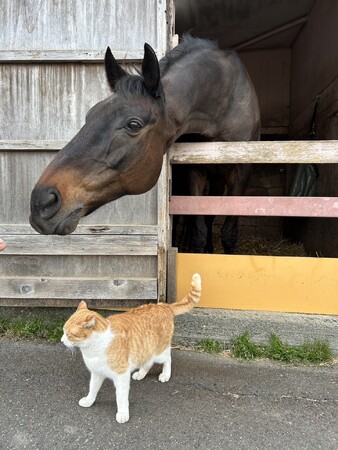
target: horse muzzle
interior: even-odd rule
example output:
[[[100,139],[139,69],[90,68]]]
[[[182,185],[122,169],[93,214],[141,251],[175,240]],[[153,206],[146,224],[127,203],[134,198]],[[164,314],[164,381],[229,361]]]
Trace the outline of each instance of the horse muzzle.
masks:
[[[31,205],[30,224],[38,233],[47,235],[52,234],[64,235],[72,233],[75,230],[80,219],[83,215],[83,206],[78,206],[73,208],[69,211],[62,211],[62,197],[58,190],[54,187],[41,187],[37,185],[32,192],[31,199]]]

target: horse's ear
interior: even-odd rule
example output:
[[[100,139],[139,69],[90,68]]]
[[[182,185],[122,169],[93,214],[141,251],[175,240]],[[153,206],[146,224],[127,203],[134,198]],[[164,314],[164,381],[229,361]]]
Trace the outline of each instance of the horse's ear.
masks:
[[[144,48],[144,57],[142,65],[142,73],[147,89],[151,96],[155,98],[160,96],[161,94],[160,72],[158,60],[156,54],[152,48],[149,44],[145,43]]]
[[[115,88],[116,82],[122,77],[127,75],[127,74],[122,67],[118,64],[111,51],[110,47],[107,47],[106,53],[105,56],[105,66],[106,74],[109,85],[113,91]]]

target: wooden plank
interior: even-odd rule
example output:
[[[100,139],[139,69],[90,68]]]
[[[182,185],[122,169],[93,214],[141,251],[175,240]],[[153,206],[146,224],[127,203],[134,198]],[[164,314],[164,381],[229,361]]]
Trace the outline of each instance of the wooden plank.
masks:
[[[276,35],[295,27],[302,26],[309,20],[309,16],[304,16],[281,26],[275,28],[269,31],[234,46],[232,50],[238,51],[257,43],[262,41],[268,38]]]
[[[168,250],[168,275],[167,296],[167,302],[170,303],[174,303],[176,300],[176,258],[178,250],[178,249],[174,247],[170,247]]]
[[[84,64],[80,63],[64,64],[47,63],[23,64],[13,62],[9,64],[0,64],[0,96],[2,100],[2,110],[0,110],[1,135],[2,139],[11,140],[68,140],[78,132],[85,122],[86,114],[91,107],[111,94],[106,78],[103,64]],[[25,120],[29,117],[29,127],[27,127]]]
[[[171,164],[205,164],[246,163],[338,163],[338,140],[328,140],[326,141],[262,141],[240,142],[212,142],[190,143],[176,143],[170,150],[170,160]]]
[[[41,150],[46,151],[58,151],[62,149],[69,141],[65,140],[0,140],[0,152],[15,151],[23,151],[27,152],[32,151],[36,152]]]
[[[46,62],[51,63],[60,62],[58,63],[66,62],[97,63],[102,64],[104,60],[105,50],[109,43],[108,40],[103,51],[85,50],[7,50],[0,51],[0,62],[8,63],[12,62],[17,63],[29,63]],[[128,49],[114,50],[114,56],[116,60],[123,63],[128,62],[139,62],[143,60],[144,53],[142,48],[136,50]]]
[[[78,300],[85,299],[117,299],[121,300],[132,299],[157,299],[157,278],[118,278],[114,279],[106,278],[66,278],[48,277],[44,278],[38,277],[0,277],[0,298],[27,299],[39,298],[44,299],[52,298],[61,299],[74,299]]]
[[[0,306],[5,307],[27,307],[31,308],[42,307],[76,308],[79,304],[79,300],[69,299],[53,299],[55,298],[47,299],[42,298],[28,299],[22,299],[0,298]],[[156,303],[156,299],[144,299],[140,300],[130,299],[125,299],[121,300],[115,299],[90,299],[85,301],[90,309],[99,309],[118,311],[123,311],[149,303]]]
[[[85,278],[117,278],[121,277],[126,278],[157,278],[157,256],[141,255],[134,256],[126,255],[80,255],[62,255],[54,256],[53,254],[47,255],[13,255],[2,253],[0,255],[0,277],[7,277],[15,276],[20,277],[53,277],[60,278],[69,277],[74,278],[78,277]]]
[[[56,235],[43,236],[39,235],[6,235],[5,238],[7,245],[6,249],[1,253],[0,257],[7,254],[14,255],[89,255],[157,255],[157,236],[151,235],[98,235],[94,237],[86,235],[54,236]]]
[[[177,254],[177,298],[182,298],[189,288],[192,274],[196,272],[201,274],[203,287],[201,300],[198,307],[205,308],[216,308],[240,310],[252,310],[317,314],[338,314],[337,290],[338,286],[338,258],[312,258],[290,257],[190,254]]]
[[[0,40],[0,48],[12,50],[19,49],[23,52],[30,51],[38,53],[52,51],[85,53],[89,50],[99,52],[105,50],[107,45],[111,45],[114,52],[118,53],[120,58],[124,58],[127,54],[143,55],[143,43],[148,42],[161,57],[165,50],[167,34],[166,9],[172,2],[152,0],[124,1],[109,0],[94,2],[92,0],[68,1],[47,0],[30,2],[19,0],[2,0],[0,12],[1,33]]]
[[[168,188],[167,184],[168,176],[168,164],[167,155],[165,155],[163,159],[161,174],[157,183],[157,212],[158,234],[158,301],[164,302],[166,301],[167,291],[166,287],[167,283],[167,257],[168,243],[170,231],[169,226],[170,220],[168,214]]]
[[[261,141],[239,142],[211,142],[189,143],[177,143],[172,146],[169,152],[170,164],[202,164],[249,163],[288,163],[292,164],[297,163],[338,163],[338,140],[316,141]],[[0,140],[0,151],[57,151],[63,148],[69,142],[64,140]]]
[[[158,228],[157,225],[122,225],[100,224],[94,224],[92,225],[78,225],[78,226],[71,236],[88,234],[89,235],[146,235],[157,236],[158,232]],[[39,235],[29,224],[0,224],[0,236],[11,235]]]
[[[172,196],[169,205],[169,214],[186,215],[228,215],[251,216],[274,216],[297,217],[338,217],[338,197],[271,197],[261,196],[257,197],[217,196],[212,197],[202,196]]]

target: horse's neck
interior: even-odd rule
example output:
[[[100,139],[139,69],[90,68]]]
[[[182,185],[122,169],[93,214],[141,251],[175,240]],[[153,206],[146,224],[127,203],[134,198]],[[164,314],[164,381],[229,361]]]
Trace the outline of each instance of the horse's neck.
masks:
[[[219,132],[219,119],[216,124],[213,105],[210,102],[208,89],[203,82],[204,81],[192,73],[189,77],[189,73],[181,74],[175,73],[169,74],[163,78],[163,84],[166,100],[166,109],[169,133],[172,134],[175,139],[181,135],[191,133],[204,135],[210,137],[216,136]]]

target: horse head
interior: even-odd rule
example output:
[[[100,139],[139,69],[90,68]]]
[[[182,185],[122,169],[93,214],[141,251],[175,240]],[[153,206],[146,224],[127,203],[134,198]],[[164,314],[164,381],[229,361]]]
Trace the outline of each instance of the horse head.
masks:
[[[127,74],[123,68],[119,65],[108,47],[105,58],[106,75],[113,94],[90,109],[84,125],[71,141],[61,150],[43,172],[31,194],[31,209],[30,222],[34,229],[43,234],[69,234],[75,230],[81,218],[107,203],[128,194],[141,194],[151,189],[156,183],[160,174],[164,154],[168,146],[165,131],[165,102],[158,61],[154,51],[149,45],[145,44],[141,75]]]

